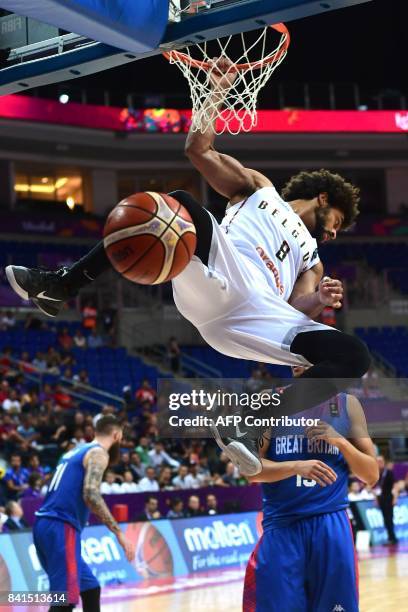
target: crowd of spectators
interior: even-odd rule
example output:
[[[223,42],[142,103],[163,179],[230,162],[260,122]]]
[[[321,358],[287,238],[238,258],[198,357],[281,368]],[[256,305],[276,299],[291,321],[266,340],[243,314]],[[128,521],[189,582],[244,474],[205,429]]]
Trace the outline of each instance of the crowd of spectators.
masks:
[[[61,454],[79,445],[92,441],[96,422],[102,415],[114,413],[124,422],[124,434],[119,462],[106,471],[101,489],[103,494],[142,493],[154,494],[161,491],[192,490],[208,486],[230,487],[246,483],[225,455],[221,454],[212,442],[205,440],[160,440],[157,436],[157,395],[149,381],[144,379],[138,389],[125,388],[123,403],[116,406],[108,405],[100,406],[97,411],[84,408],[71,390],[88,384],[87,371],[82,370],[72,378],[76,384],[67,388],[58,376],[56,384],[45,383],[40,385],[28,376],[35,370],[40,370],[67,373],[72,366],[68,352],[75,339],[70,337],[66,330],[62,330],[59,339],[59,348],[50,347],[46,353],[37,353],[32,361],[24,351],[14,360],[10,349],[3,349],[0,361],[0,510],[6,518],[0,524],[10,521],[9,511],[11,507],[19,525],[24,525],[18,518],[18,507],[22,497],[44,497],[53,470]],[[192,494],[185,508],[182,500],[172,504],[170,510],[178,516],[204,514],[211,509],[216,513],[217,501],[210,497],[208,508],[201,508],[199,498]]]

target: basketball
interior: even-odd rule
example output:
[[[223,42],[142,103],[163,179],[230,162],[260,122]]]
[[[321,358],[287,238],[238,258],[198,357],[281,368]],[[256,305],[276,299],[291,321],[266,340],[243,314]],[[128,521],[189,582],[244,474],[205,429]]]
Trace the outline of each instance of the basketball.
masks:
[[[190,215],[183,205],[170,195],[151,192],[141,192],[130,196],[119,203],[108,216],[104,229],[104,244],[107,255],[114,268],[124,277],[133,282],[143,284],[159,284],[170,280],[178,275],[189,263],[194,253],[196,245],[196,231]]]
[[[145,578],[163,578],[173,576],[173,558],[171,550],[168,544],[161,533],[152,525],[148,523],[136,523],[128,526],[126,534],[132,541],[136,542],[136,547],[135,568],[139,574]]]

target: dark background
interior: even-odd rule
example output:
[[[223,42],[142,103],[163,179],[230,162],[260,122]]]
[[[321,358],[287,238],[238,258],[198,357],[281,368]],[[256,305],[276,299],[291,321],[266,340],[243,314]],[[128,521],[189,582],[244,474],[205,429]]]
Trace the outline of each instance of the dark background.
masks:
[[[408,48],[407,41],[408,13],[407,0],[375,0],[373,2],[288,23],[292,38],[292,43],[288,56],[273,77],[278,82],[354,82],[370,87],[395,89],[404,92],[408,90],[408,77],[407,62]],[[184,78],[175,67],[168,65],[164,58],[157,56],[82,79],[77,83],[87,87],[129,89],[135,92],[167,93],[172,92],[186,93],[186,84]]]

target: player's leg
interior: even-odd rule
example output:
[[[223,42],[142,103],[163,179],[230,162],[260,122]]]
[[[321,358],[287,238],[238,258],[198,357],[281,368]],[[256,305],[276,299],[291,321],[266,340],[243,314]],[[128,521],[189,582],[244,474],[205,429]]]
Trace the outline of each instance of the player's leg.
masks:
[[[49,579],[49,589],[51,593],[67,593],[67,605],[63,607],[59,606],[52,606],[50,610],[72,610],[79,600],[78,562],[81,558],[80,551],[80,538],[78,533],[70,524],[44,517],[37,519],[33,529],[34,542],[39,559]]]
[[[358,338],[317,323],[313,321],[270,292],[263,291],[246,304],[241,305],[240,309],[216,322],[200,328],[200,332],[209,344],[221,352],[235,357],[257,361],[291,365],[300,364],[312,366],[294,384],[287,387],[281,397],[280,405],[273,408],[265,408],[263,416],[272,416],[276,417],[289,416],[301,411],[307,410],[324,402],[346,389],[351,379],[360,378],[368,370],[370,363],[370,356],[366,346]],[[239,439],[229,438],[221,439],[214,428],[213,432],[219,446],[241,470],[244,474],[254,475],[262,469],[259,457],[250,438],[260,436],[262,432],[249,427],[244,435],[240,434]],[[310,384],[310,379],[319,381],[315,384]]]
[[[352,530],[346,511],[340,511],[310,518],[308,522],[310,545],[307,570],[308,612],[314,612],[340,611],[358,612],[358,568],[354,545]]]
[[[261,539],[250,557],[246,571],[243,596],[243,612],[307,612],[306,594],[304,586],[306,569],[305,552],[300,531],[297,525],[269,530],[262,535]]]
[[[69,268],[64,267],[56,271],[48,271],[12,265],[6,266],[6,275],[9,282],[16,293],[24,299],[31,299],[39,309],[49,316],[57,316],[65,302],[75,297],[82,288],[89,284],[112,267],[106,254],[103,241],[99,241],[94,248],[71,267]],[[195,254],[207,265],[212,236],[212,222],[210,214],[186,191],[176,191],[169,194],[175,198],[187,208],[196,227],[197,243]]]

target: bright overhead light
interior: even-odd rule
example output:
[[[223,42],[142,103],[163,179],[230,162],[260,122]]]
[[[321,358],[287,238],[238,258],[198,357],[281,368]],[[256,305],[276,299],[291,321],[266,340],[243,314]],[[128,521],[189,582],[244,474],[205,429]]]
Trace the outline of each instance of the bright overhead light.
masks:
[[[59,102],[62,104],[67,104],[69,102],[70,98],[68,94],[61,94],[59,97]]]
[[[55,183],[55,189],[57,190],[62,188],[68,182],[68,178],[64,177],[60,178],[58,178]]]
[[[69,197],[66,199],[66,203],[69,209],[72,210],[74,209],[75,205],[75,201],[73,197]]]

